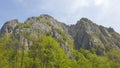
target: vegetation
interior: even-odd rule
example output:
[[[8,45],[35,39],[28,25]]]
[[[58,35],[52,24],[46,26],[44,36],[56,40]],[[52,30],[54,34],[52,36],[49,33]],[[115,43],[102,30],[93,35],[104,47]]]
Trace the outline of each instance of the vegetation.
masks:
[[[0,37],[0,62],[0,68],[119,68],[120,66],[120,51],[118,50],[113,49],[108,52],[105,56],[99,56],[94,53],[92,53],[89,51],[81,48],[79,51],[74,50],[70,53],[72,53],[72,58],[68,58],[64,52],[64,51],[60,46],[59,44],[53,37],[49,36],[45,36],[39,37],[41,38],[37,40],[33,40],[33,44],[31,45],[29,50],[24,50],[24,48],[25,44],[20,43],[18,40],[11,36],[7,35]],[[19,47],[22,46],[22,48]]]
[[[66,35],[61,29],[57,28],[56,29],[56,30],[59,34],[63,36],[63,38],[61,38],[61,42],[63,42],[67,40],[68,39]]]
[[[50,22],[47,22],[48,27],[49,26],[53,26],[54,25]]]
[[[30,28],[30,24],[24,23],[20,23],[16,26],[18,27],[25,28]]]
[[[45,22],[45,20],[43,16],[40,16],[39,19],[40,22],[43,23]]]

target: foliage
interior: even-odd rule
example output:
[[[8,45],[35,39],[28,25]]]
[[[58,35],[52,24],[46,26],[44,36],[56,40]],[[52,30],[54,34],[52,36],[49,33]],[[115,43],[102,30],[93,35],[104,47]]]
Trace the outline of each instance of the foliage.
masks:
[[[82,49],[81,47],[81,49],[77,51],[78,50],[73,50],[71,51],[72,57],[70,58],[66,55],[64,51],[60,46],[59,44],[53,37],[49,36],[40,36],[39,39],[32,39],[33,43],[30,47],[30,49],[26,51],[27,50],[21,49],[18,47],[21,46],[21,45],[18,40],[13,37],[8,35],[5,35],[0,38],[0,62],[0,68],[119,68],[120,66],[120,50],[112,49],[104,56],[99,56],[95,54],[97,53],[92,53],[88,50]],[[22,62],[22,67],[21,65]]]
[[[54,25],[50,22],[47,22],[48,27],[49,26],[53,26]]]
[[[39,19],[40,22],[43,23],[45,22],[45,20],[43,16],[40,16]]]
[[[46,37],[41,37],[41,40],[36,41],[31,47],[29,53],[30,58],[32,58],[34,62],[38,61],[39,59],[39,64],[37,64],[41,66],[41,68],[46,67],[44,68],[48,68],[51,67],[49,68],[56,67],[61,67],[62,63],[65,62],[65,61],[67,58],[63,50],[60,46],[58,42],[53,38],[50,36],[44,36]]]
[[[19,23],[16,27],[26,28],[30,28],[30,24],[24,23]]]
[[[112,61],[111,67],[114,68],[119,68],[120,66],[120,50],[112,49],[107,53],[107,55],[108,59]]]

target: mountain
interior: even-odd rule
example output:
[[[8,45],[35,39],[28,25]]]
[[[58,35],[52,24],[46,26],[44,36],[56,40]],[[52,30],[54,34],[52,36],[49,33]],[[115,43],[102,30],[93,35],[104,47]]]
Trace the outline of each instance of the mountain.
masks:
[[[111,28],[107,28],[103,26],[99,25],[96,24],[86,18],[82,18],[81,20],[76,23],[78,24],[72,25],[69,27],[69,34],[73,37],[74,41],[74,42],[76,49],[80,49],[81,47],[85,49],[91,50],[92,52],[92,49],[96,49],[96,53],[99,55],[105,55],[106,51],[108,51],[113,48],[118,49],[119,49],[120,45],[120,34],[118,34],[118,33],[114,31],[114,29],[110,27]]]
[[[79,50],[81,48],[87,49],[91,51],[93,50],[91,49],[96,49],[96,53],[99,55],[105,55],[105,52],[113,48],[118,49],[119,49],[120,45],[120,34],[114,31],[114,29],[110,27],[110,28],[105,27],[100,25],[98,25],[89,20],[90,19],[84,18],[80,19],[77,23],[78,24],[70,25],[70,26],[60,22],[56,20],[52,17],[48,15],[42,15],[38,17],[33,17],[29,18],[23,23],[19,23],[18,20],[12,20],[5,23],[2,28],[0,32],[0,35],[5,34],[10,34],[17,37],[21,42],[24,37],[26,40],[25,42],[28,50],[29,47],[31,42],[19,33],[21,32],[25,34],[28,34],[33,36],[37,38],[38,35],[49,35],[49,34],[53,36],[59,43],[60,41],[61,46],[66,52],[69,56],[69,41],[70,41],[75,45],[75,49]]]
[[[104,56],[113,49],[118,50],[120,50],[120,34],[116,32],[115,31],[113,28],[109,27],[109,28],[99,25],[98,25],[94,23],[90,20],[86,18],[81,18],[76,24],[68,25],[58,21],[51,16],[47,15],[48,14],[44,14],[37,17],[31,17],[27,19],[24,23],[21,23],[16,19],[9,21],[6,22],[3,26],[0,31],[0,37],[2,38],[4,35],[14,37],[14,39],[18,40],[19,44],[15,45],[16,48],[19,49],[23,47],[24,44],[24,49],[29,51],[32,45],[34,44],[35,40],[43,39],[40,37],[45,36],[50,36],[56,40],[60,45],[61,49],[62,48],[69,59],[75,59],[75,55],[72,53],[75,51],[80,51],[82,47],[82,49],[90,51],[93,54],[95,54],[99,56]],[[47,43],[47,40],[46,41]]]
[[[38,17],[33,17],[29,18],[23,23],[19,23],[16,19],[14,20],[9,21],[4,24],[0,32],[0,35],[8,34],[9,35],[15,36],[21,43],[25,42],[26,49],[29,49],[29,46],[33,44],[32,43],[31,38],[30,40],[25,36],[30,36],[29,38],[31,37],[38,38],[38,36],[43,35],[50,35],[56,39],[60,44],[60,46],[64,49],[66,53],[69,57],[71,56],[70,53],[70,45],[71,47],[73,43],[71,42],[73,42],[72,38],[69,34],[68,32],[67,25],[63,24],[64,23],[59,22],[52,17],[48,15],[42,15]]]

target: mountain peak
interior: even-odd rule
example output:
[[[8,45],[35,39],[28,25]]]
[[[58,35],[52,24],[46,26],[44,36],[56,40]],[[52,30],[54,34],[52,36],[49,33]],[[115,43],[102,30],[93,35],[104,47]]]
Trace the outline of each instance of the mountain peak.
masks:
[[[7,21],[3,26],[0,31],[0,35],[6,33],[12,33],[14,29],[18,23],[18,20],[16,19],[12,19],[14,20]]]
[[[11,24],[12,25],[18,23],[18,20],[17,19],[13,19],[11,20],[6,22],[5,24]]]
[[[87,18],[81,18],[77,23],[76,25],[79,27],[86,29],[88,29],[88,30],[95,26],[96,26],[96,24],[92,22],[92,21]]]
[[[47,14],[43,14],[39,16],[46,17],[53,18],[53,17]]]
[[[81,23],[94,23],[92,21],[87,18],[84,18],[84,17],[80,19]]]
[[[89,19],[84,17],[79,20],[85,21],[89,21]]]

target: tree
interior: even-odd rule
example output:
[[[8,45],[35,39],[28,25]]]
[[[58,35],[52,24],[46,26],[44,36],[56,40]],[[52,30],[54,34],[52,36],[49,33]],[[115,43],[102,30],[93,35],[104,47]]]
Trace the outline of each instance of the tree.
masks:
[[[110,64],[112,68],[119,68],[120,66],[120,50],[115,49],[111,49],[107,54],[108,59],[111,60],[111,64]]]
[[[16,68],[17,64],[17,50],[16,46],[17,48],[16,44],[17,46],[17,41],[13,39],[13,37],[9,35],[3,35],[0,39],[0,52],[1,52],[0,56],[0,60],[4,62],[0,63],[0,64],[4,63],[6,68],[6,66],[13,68]],[[2,66],[5,67],[2,65],[0,65],[0,68],[2,68]]]
[[[45,37],[41,37],[41,39],[34,42],[30,49],[29,54],[32,59],[33,59],[32,62],[33,62],[32,67],[35,67],[35,63],[34,65],[35,62],[39,62],[39,64],[41,67],[42,68],[53,68],[53,67],[57,68],[61,67],[63,62],[65,62],[65,61],[67,58],[65,54],[63,49],[61,48],[59,44],[55,39],[50,36],[43,36]]]

